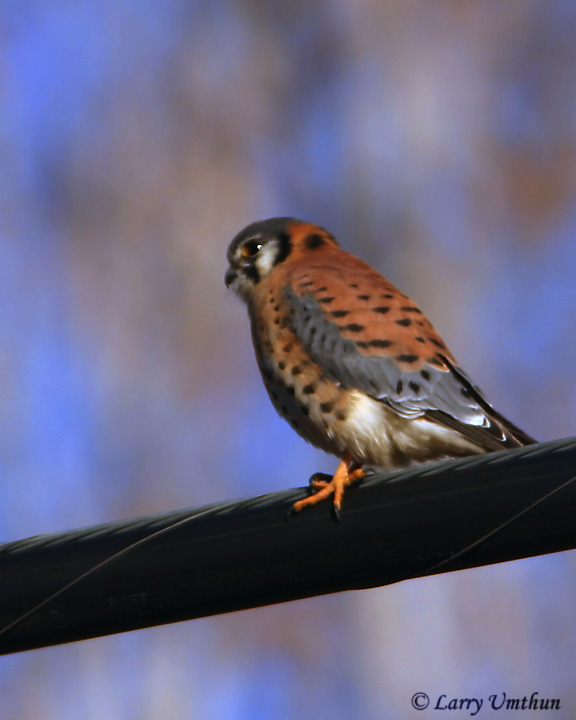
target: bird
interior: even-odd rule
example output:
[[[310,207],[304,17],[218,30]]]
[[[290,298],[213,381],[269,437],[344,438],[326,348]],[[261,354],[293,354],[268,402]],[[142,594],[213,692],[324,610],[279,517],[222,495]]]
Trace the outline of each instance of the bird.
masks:
[[[317,473],[310,478],[311,493],[291,506],[293,514],[331,497],[334,514],[339,518],[345,489],[363,479],[373,466],[390,470],[435,460],[470,456],[532,444],[537,442],[494,409],[480,389],[460,367],[438,333],[417,304],[363,260],[343,250],[330,232],[313,223],[290,217],[277,217],[251,223],[235,236],[228,248],[225,284],[247,304],[255,355],[264,384],[275,409],[307,442],[341,459],[333,476]]]

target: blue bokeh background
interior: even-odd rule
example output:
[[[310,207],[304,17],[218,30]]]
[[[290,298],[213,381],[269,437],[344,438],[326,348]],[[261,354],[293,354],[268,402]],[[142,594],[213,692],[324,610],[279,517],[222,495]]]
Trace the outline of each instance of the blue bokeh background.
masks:
[[[423,306],[462,365],[503,413],[542,441],[576,434],[576,75],[576,5],[570,0],[513,2],[341,0],[259,2],[255,0],[163,0],[5,1],[0,6],[0,384],[0,537],[5,540],[302,485],[313,471],[334,469],[336,460],[309,447],[274,415],[255,368],[245,310],[223,288],[226,245],[251,220],[278,215],[296,215],[328,226],[345,248],[369,261]],[[563,702],[557,718],[575,717],[576,561],[567,553],[408,582],[388,588],[337,595],[0,658],[0,717],[89,720],[356,718],[371,720],[431,716],[411,709],[410,698],[417,690],[450,697],[522,696],[534,692]]]

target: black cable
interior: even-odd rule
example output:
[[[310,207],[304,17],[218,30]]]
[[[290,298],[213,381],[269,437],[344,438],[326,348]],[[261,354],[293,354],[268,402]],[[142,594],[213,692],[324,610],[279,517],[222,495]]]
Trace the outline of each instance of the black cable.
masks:
[[[254,498],[36,537],[0,546],[0,654],[345,590],[378,586],[420,576],[576,548],[576,482],[569,482],[576,473],[576,438],[463,459],[423,465],[409,470],[369,476],[358,489],[350,489],[345,496],[341,523],[332,522],[329,501],[284,521],[287,511],[304,490],[290,490]]]

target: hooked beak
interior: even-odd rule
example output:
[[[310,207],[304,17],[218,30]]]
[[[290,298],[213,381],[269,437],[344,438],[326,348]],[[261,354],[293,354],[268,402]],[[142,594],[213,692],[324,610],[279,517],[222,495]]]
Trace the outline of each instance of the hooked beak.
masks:
[[[237,276],[237,272],[231,267],[229,267],[226,271],[224,280],[225,282],[226,287],[228,287],[236,280]]]

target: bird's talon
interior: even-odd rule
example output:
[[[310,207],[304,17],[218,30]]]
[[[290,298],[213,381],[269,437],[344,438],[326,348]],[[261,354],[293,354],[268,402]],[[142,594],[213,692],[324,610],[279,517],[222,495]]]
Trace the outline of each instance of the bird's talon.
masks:
[[[332,476],[325,473],[317,472],[310,476],[308,482],[309,488],[315,491],[320,490],[331,482]]]
[[[286,523],[289,523],[292,517],[296,515],[298,511],[294,508],[294,505],[292,505],[285,514],[284,519]]]

